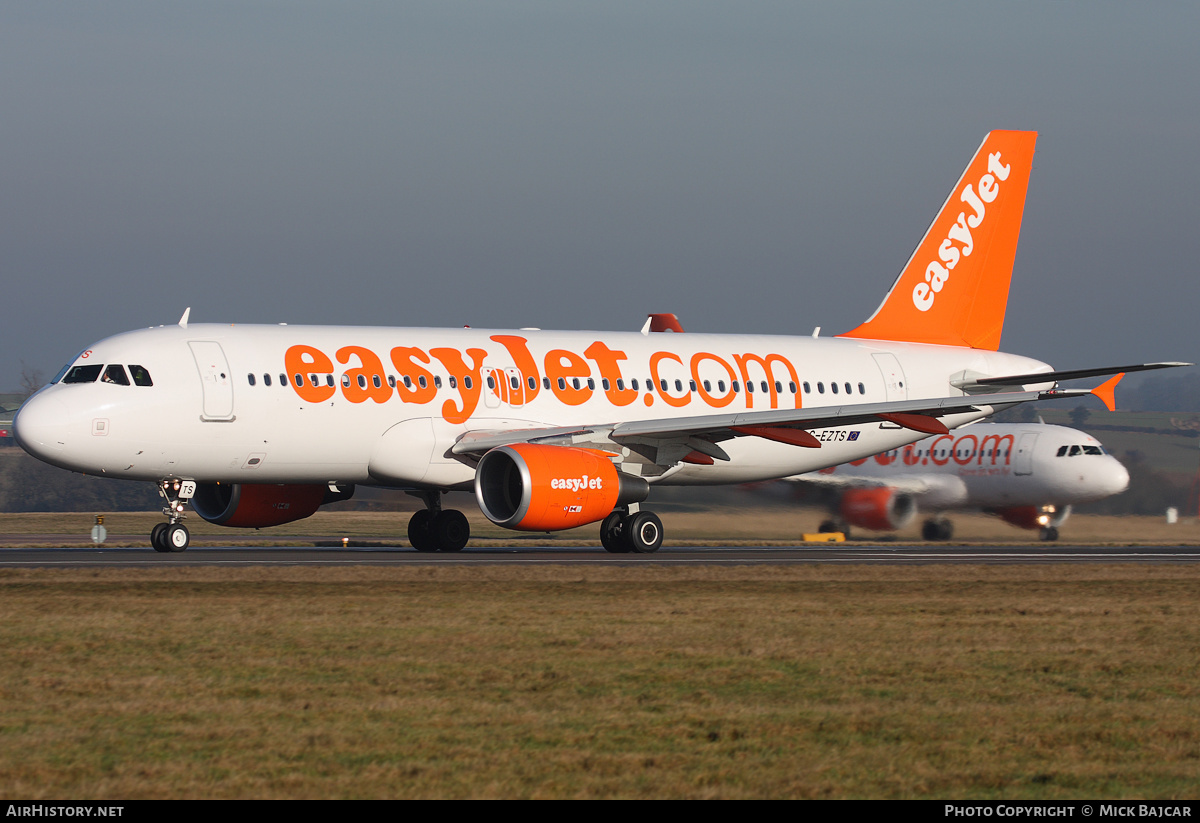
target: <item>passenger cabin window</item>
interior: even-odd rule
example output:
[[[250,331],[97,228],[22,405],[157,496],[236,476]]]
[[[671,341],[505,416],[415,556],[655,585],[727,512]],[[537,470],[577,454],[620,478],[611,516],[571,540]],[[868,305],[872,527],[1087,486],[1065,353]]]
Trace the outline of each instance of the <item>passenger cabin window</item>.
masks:
[[[96,381],[99,376],[103,366],[102,364],[91,364],[87,365],[76,366],[70,369],[62,379],[62,383],[91,383]]]
[[[129,368],[133,381],[136,386],[152,386],[153,383],[147,370],[139,365],[130,365]]]
[[[830,387],[833,394],[838,394],[839,390],[838,385],[835,381]]]
[[[287,385],[287,379],[285,374],[281,373],[279,376],[279,385],[282,387]]]
[[[119,385],[129,385],[130,383],[123,366],[116,364],[111,364],[105,370],[102,377],[102,382]]]
[[[865,388],[864,384],[860,382],[859,384],[858,382],[858,390],[860,395],[865,395]]]
[[[248,376],[248,382],[250,386],[256,386],[256,379],[254,374],[250,373]]]
[[[264,373],[263,380],[264,386],[271,387],[272,383],[271,375],[268,373]],[[134,377],[136,383],[137,380],[136,371]],[[138,367],[134,367],[135,369]]]

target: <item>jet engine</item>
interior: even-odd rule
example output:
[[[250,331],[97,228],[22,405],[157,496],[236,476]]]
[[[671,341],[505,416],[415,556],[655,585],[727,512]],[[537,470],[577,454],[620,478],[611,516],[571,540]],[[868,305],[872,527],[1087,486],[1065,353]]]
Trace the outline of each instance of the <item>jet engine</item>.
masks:
[[[530,444],[515,444],[494,449],[485,454],[478,465],[475,482],[476,497],[481,510],[493,523],[509,529],[531,531],[549,531],[573,528],[601,520],[610,514],[615,507],[645,500],[649,490],[648,483],[642,478],[619,472],[604,451],[572,447]]]
[[[347,499],[353,495],[353,485],[336,490],[326,485],[271,485],[216,483],[198,484],[191,501],[192,507],[199,516],[210,522],[228,527],[255,528],[274,526],[305,518],[315,513],[321,505]]]
[[[911,523],[917,513],[917,506],[913,497],[887,487],[849,489],[842,494],[839,510],[841,517],[849,524],[872,530],[895,530],[904,528]]]

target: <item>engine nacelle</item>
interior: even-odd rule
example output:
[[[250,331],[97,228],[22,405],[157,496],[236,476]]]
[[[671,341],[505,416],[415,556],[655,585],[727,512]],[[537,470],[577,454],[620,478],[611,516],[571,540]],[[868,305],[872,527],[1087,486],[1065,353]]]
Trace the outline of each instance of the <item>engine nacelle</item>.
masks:
[[[1046,528],[1057,528],[1063,524],[1070,515],[1071,509],[1069,505],[1060,507],[1048,506],[1027,506],[989,509],[988,511],[999,516],[1005,521],[1019,528],[1034,530]]]
[[[873,530],[895,530],[904,528],[912,522],[917,513],[917,505],[912,496],[887,487],[849,489],[843,493],[840,503],[839,512],[842,518],[851,525]]]
[[[353,495],[353,485],[342,491],[335,491],[324,485],[276,485],[208,483],[198,485],[191,501],[192,507],[199,516],[208,521],[223,526],[243,528],[256,528],[274,526],[305,518],[313,514],[323,504],[348,499]]]
[[[572,447],[529,444],[515,444],[494,449],[483,456],[477,468],[475,487],[476,497],[481,510],[493,523],[509,529],[531,531],[552,531],[573,528],[601,520],[617,506],[644,500],[650,488],[644,479],[619,472],[604,452]]]

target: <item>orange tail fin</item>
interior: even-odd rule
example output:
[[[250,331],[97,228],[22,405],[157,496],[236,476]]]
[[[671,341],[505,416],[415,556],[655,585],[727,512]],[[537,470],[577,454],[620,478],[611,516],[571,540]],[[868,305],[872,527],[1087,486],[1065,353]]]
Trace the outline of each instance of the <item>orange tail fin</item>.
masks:
[[[865,323],[841,336],[848,337],[952,345],[994,350],[999,346],[1037,132],[995,131],[989,133],[914,253],[878,309]]]

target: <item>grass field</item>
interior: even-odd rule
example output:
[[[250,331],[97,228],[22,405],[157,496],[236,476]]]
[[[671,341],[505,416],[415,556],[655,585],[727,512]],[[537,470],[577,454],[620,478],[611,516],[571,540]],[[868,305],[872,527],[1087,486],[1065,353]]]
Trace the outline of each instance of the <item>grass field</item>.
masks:
[[[356,797],[645,798],[1195,798],[1200,781],[1200,568],[1168,565],[953,567],[516,568],[471,565],[433,568],[22,570],[0,571],[0,794],[25,798],[352,798]]]

